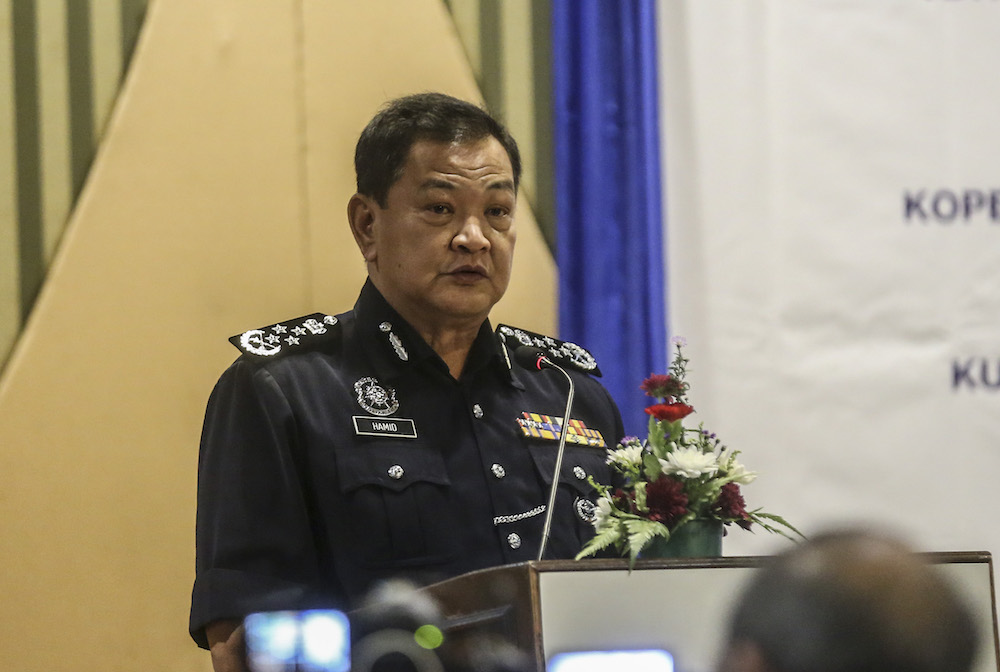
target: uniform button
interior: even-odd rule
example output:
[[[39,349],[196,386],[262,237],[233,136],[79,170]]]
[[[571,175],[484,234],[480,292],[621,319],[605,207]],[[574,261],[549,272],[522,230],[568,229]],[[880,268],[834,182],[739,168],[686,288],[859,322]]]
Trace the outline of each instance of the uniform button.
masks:
[[[504,467],[498,463],[494,463],[491,467],[491,470],[494,476],[498,479],[502,479],[506,474]]]
[[[384,332],[388,332],[391,331],[392,327],[391,323],[385,321],[381,323],[380,322],[379,327],[380,331]]]
[[[517,550],[521,545],[521,539],[519,535],[515,533],[510,533],[507,538],[507,542],[511,549]]]
[[[573,468],[573,473],[575,477],[579,480],[584,480],[587,476],[586,471],[580,466],[578,465]]]
[[[473,405],[472,410],[473,410],[473,414],[476,419],[480,419],[484,416],[484,412],[479,403]]]
[[[387,472],[390,477],[395,480],[398,480],[402,478],[404,474],[404,470],[401,466],[397,464],[390,467]]]

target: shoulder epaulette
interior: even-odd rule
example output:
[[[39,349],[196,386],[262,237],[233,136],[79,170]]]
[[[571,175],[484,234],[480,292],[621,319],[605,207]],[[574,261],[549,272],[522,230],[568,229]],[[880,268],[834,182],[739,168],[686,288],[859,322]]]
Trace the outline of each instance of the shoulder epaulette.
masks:
[[[315,348],[335,337],[340,331],[337,317],[320,313],[315,313],[310,315],[260,328],[250,330],[228,339],[244,354],[260,359],[276,359],[295,352],[300,352]]]
[[[511,352],[521,345],[535,347],[546,351],[554,362],[562,366],[567,366],[597,376],[601,376],[600,370],[593,355],[582,347],[574,343],[557,339],[506,325],[500,323],[495,332],[501,341]]]

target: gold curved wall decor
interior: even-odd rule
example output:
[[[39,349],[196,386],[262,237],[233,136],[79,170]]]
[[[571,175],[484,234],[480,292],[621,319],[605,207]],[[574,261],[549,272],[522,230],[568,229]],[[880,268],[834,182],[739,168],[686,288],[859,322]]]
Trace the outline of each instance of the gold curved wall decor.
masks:
[[[197,445],[205,401],[218,374],[237,354],[225,339],[247,328],[313,311],[339,312],[352,305],[365,272],[345,222],[346,201],[353,190],[352,147],[363,124],[387,98],[430,88],[477,100],[481,94],[445,6],[440,0],[325,0],[152,0],[125,83],[28,322],[0,379],[0,623],[5,668],[20,670],[206,671],[209,656],[195,648],[185,630],[193,567],[193,532]],[[495,318],[546,333],[555,329],[555,270],[526,198],[521,202],[515,279]]]

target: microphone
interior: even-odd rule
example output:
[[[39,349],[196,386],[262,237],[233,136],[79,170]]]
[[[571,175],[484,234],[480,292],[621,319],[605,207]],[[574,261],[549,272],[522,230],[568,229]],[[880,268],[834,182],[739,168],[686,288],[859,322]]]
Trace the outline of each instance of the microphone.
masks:
[[[557,452],[553,476],[551,485],[542,536],[537,561],[543,559],[550,534],[555,502],[567,436],[567,429],[570,420],[575,391],[575,385],[569,374],[561,367],[550,360],[544,350],[529,346],[519,346],[514,353],[515,361],[528,370],[539,371],[546,367],[559,371],[568,381],[568,390],[567,401],[561,425]]]
[[[541,349],[530,346],[522,345],[514,351],[514,360],[523,367],[529,370],[540,370],[543,368],[559,368],[549,360],[545,351]]]

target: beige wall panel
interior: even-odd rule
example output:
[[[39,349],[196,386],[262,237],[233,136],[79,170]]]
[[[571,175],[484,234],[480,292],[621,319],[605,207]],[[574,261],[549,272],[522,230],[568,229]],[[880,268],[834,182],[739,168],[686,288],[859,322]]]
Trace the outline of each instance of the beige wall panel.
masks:
[[[205,400],[220,368],[233,354],[224,337],[252,320],[302,310],[305,279],[299,268],[301,245],[282,225],[300,217],[300,155],[298,149],[294,2],[153,2],[134,66],[87,186],[37,307],[0,385],[0,596],[0,627],[5,670],[207,670],[209,660],[186,636],[186,615],[193,570],[193,522],[198,433]]]
[[[535,143],[535,105],[534,96],[535,78],[533,56],[534,45],[529,41],[532,35],[532,0],[504,0],[499,7],[502,27],[500,36],[502,47],[502,95],[504,102],[505,120],[518,140],[527,147],[533,147]],[[525,160],[523,179],[530,193],[536,183],[535,160]],[[544,77],[546,73],[538,73],[538,77]]]
[[[120,3],[104,2],[90,3],[90,19],[93,97],[94,137],[99,139],[103,133],[109,112],[118,92],[122,65],[122,22]]]
[[[66,6],[58,1],[36,4],[37,46],[39,97],[39,116],[42,205],[42,241],[45,264],[51,260],[66,223],[72,200],[70,157],[69,103],[66,22]]]
[[[224,339],[242,329],[312,311],[349,308],[360,286],[361,267],[345,222],[346,197],[352,192],[351,153],[359,128],[384,99],[413,90],[438,88],[475,99],[473,79],[439,1],[401,3],[276,0],[154,0],[128,81],[35,311],[0,382],[0,608],[3,666],[12,670],[81,671],[205,671],[210,661],[185,635],[188,601],[193,572],[193,520],[198,435],[206,397],[219,373],[237,354]],[[549,332],[554,323],[554,269],[526,203],[522,203],[515,280],[500,319]]]
[[[481,0],[459,0],[448,3],[453,21],[457,27],[460,39],[468,56],[474,76],[478,79],[481,73],[481,55],[480,30]]]
[[[15,114],[13,98],[13,60],[12,49],[11,0],[0,0],[0,372],[6,355],[20,328],[20,292],[18,246],[18,225],[15,130]]]
[[[366,122],[389,98],[433,89],[481,103],[474,75],[442,0],[412,0],[403,4],[394,0],[372,0],[362,3],[347,1],[304,3],[307,150],[309,210],[316,310],[336,313],[353,305],[366,271],[347,225],[346,202],[354,190],[353,153],[356,140]],[[518,207],[518,238],[514,275],[506,298],[495,308],[492,321],[509,323],[554,335],[556,326],[554,262],[540,234],[528,201],[522,197]]]

